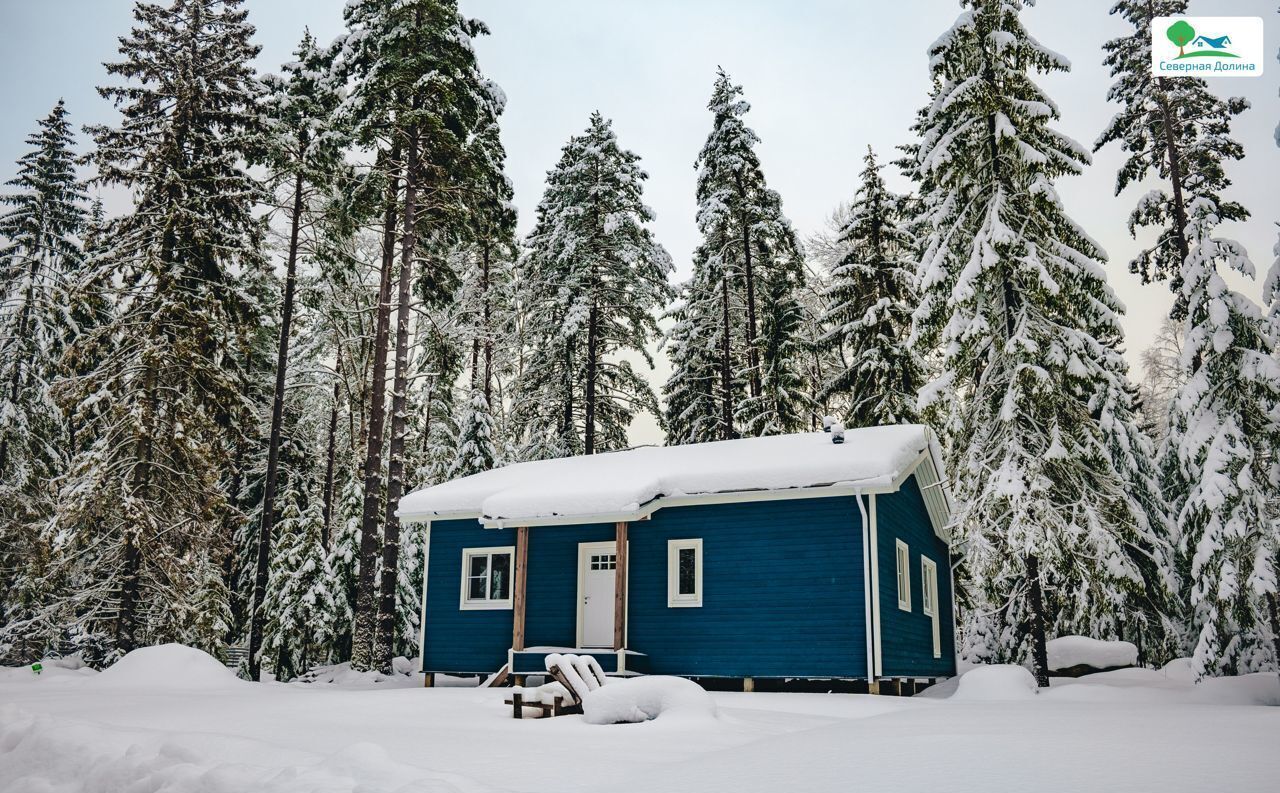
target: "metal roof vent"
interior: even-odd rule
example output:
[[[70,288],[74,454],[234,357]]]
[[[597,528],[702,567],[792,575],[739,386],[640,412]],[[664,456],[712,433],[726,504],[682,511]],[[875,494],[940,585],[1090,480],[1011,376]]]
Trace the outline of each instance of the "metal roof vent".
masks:
[[[827,415],[822,418],[823,431],[828,433],[832,431],[832,426],[837,423],[835,417],[831,415]]]
[[[836,422],[831,424],[827,431],[831,433],[831,439],[833,444],[840,444],[844,443],[845,437],[845,429],[843,423]]]

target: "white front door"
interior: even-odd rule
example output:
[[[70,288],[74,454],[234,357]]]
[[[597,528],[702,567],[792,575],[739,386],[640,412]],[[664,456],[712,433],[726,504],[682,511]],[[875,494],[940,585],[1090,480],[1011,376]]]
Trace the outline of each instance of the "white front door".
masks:
[[[583,543],[579,545],[579,644],[583,647],[612,647],[614,639],[614,608],[617,563],[616,546],[614,542],[599,543]]]

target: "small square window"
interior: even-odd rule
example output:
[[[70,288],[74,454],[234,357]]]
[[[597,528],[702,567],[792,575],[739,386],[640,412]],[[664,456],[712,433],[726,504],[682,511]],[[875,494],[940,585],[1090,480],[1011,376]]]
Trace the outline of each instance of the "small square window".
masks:
[[[514,547],[501,547],[464,549],[462,565],[463,575],[460,608],[464,610],[473,609],[502,609],[511,608]]]
[[[668,607],[700,607],[702,603],[702,539],[684,539],[668,541]]]
[[[897,599],[899,608],[906,611],[912,610],[910,575],[910,557],[909,546],[901,540],[896,540]]]

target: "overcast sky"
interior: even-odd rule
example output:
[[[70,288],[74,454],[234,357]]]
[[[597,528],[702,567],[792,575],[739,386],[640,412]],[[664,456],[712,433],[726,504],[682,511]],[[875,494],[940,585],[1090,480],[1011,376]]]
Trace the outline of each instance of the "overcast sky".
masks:
[[[463,12],[486,21],[493,33],[478,44],[481,68],[504,88],[509,100],[502,128],[523,231],[528,229],[547,171],[568,136],[581,131],[596,108],[612,119],[621,143],[639,154],[650,177],[645,198],[657,213],[656,232],[676,260],[679,278],[686,278],[696,241],[693,164],[711,123],[705,107],[718,64],[743,85],[752,109],[747,120],[763,140],[759,150],[769,182],[782,196],[786,213],[803,236],[822,228],[831,210],[854,193],[865,147],[870,143],[886,160],[904,140],[915,112],[927,99],[926,47],[952,23],[959,9],[956,0],[784,0],[462,0]],[[3,112],[0,116],[0,176],[9,177],[27,134],[60,96],[77,124],[114,120],[114,111],[93,89],[106,78],[100,63],[116,58],[116,38],[130,27],[132,3],[127,0],[1,0],[4,46],[0,48]],[[1272,260],[1280,209],[1280,153],[1272,134],[1280,121],[1277,0],[1192,0],[1191,14],[1263,16],[1266,31],[1266,72],[1263,77],[1209,79],[1215,92],[1245,96],[1254,104],[1233,127],[1248,156],[1228,169],[1235,184],[1228,195],[1249,207],[1254,218],[1224,231],[1245,243],[1262,277]],[[1062,111],[1060,129],[1089,146],[1114,112],[1105,99],[1110,80],[1101,62],[1101,43],[1128,30],[1107,12],[1112,0],[1043,0],[1023,15],[1030,33],[1071,60],[1073,72],[1040,79]],[[1062,181],[1059,189],[1073,217],[1109,251],[1111,283],[1130,310],[1125,321],[1131,362],[1148,343],[1172,300],[1164,285],[1143,286],[1125,267],[1138,247],[1126,231],[1126,217],[1144,188],[1133,187],[1117,199],[1113,187],[1121,152],[1113,145],[1102,151],[1085,175]],[[342,0],[249,0],[250,20],[257,26],[261,69],[272,70],[289,57],[305,25],[323,42],[341,33]],[[633,442],[658,441],[657,429],[648,421],[633,428]],[[1261,285],[1237,280],[1237,286],[1257,300]],[[900,190],[908,185],[892,171],[889,184]]]

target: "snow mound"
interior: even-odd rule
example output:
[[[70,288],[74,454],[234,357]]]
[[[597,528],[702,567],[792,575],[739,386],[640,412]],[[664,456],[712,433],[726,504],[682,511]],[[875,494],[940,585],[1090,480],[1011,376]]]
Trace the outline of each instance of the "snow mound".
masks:
[[[301,684],[318,684],[357,689],[368,688],[402,688],[422,685],[421,679],[416,672],[417,662],[403,657],[397,657],[392,660],[392,675],[378,670],[360,671],[354,670],[349,662],[326,666],[315,667],[290,682]]]
[[[137,649],[131,652],[90,680],[91,685],[104,688],[208,689],[234,687],[242,683],[231,670],[204,651],[176,643],[171,643]]]
[[[715,720],[718,710],[712,698],[701,686],[687,679],[667,676],[646,676],[634,678],[611,680],[609,684],[593,691],[582,702],[585,721],[592,724],[636,723],[663,717],[668,724],[674,721],[693,724]]]
[[[977,667],[960,676],[955,693],[949,698],[955,700],[982,701],[1003,701],[1028,699],[1036,696],[1037,688],[1034,676],[1024,667],[1013,665],[991,665]]]
[[[1168,662],[1161,671],[1166,678],[1177,682],[1188,683],[1192,683],[1196,682],[1196,674],[1193,667],[1191,658],[1178,658]]]
[[[1086,666],[1095,669],[1111,669],[1122,667],[1136,666],[1138,661],[1138,650],[1134,644],[1124,641],[1106,641],[1075,635],[1055,638],[1047,642],[1047,652],[1048,666],[1050,670],[1063,670],[1079,666]]]

